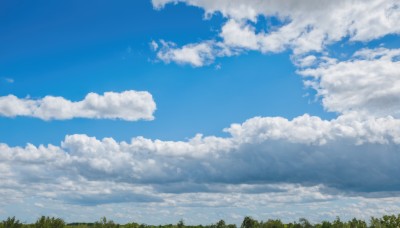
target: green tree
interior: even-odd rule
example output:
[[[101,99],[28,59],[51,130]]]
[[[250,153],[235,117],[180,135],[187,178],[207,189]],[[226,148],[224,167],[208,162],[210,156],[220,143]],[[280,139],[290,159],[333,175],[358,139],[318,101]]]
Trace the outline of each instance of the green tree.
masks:
[[[64,228],[66,224],[65,223],[61,218],[57,218],[45,216],[40,216],[42,217],[38,218],[34,225],[35,228]]]
[[[22,226],[22,225],[19,220],[16,219],[15,216],[13,217],[9,217],[5,220],[1,222],[0,227],[3,228],[21,228]]]
[[[221,219],[221,220],[217,222],[216,227],[217,228],[226,228],[226,224],[224,220]]]
[[[352,219],[352,220],[348,222],[349,227],[352,228],[367,228],[367,225],[365,221],[359,220],[355,218]]]
[[[306,228],[312,228],[312,226],[310,222],[306,219],[305,218],[301,218],[300,217],[299,222],[301,226],[301,227]]]
[[[241,225],[241,228],[255,228],[259,226],[258,221],[249,216],[246,216],[243,221]]]
[[[275,220],[270,219],[266,221],[267,222],[262,223],[261,227],[264,228],[284,228],[284,224],[280,221],[282,220],[277,219]]]
[[[301,225],[296,223],[295,221],[294,223],[292,223],[286,224],[286,227],[289,228],[301,228]]]
[[[396,228],[400,226],[400,224],[398,218],[397,219],[395,215],[384,215],[381,220],[381,224],[387,227],[396,227]]]
[[[97,228],[118,228],[119,226],[119,224],[115,224],[112,220],[107,220],[107,218],[106,217],[102,217],[100,220],[94,223],[94,227]]]
[[[334,228],[344,228],[345,226],[345,224],[341,221],[339,217],[335,217],[337,218],[333,221],[332,226]]]
[[[320,227],[323,228],[330,228],[334,226],[328,221],[324,221],[322,222]]]
[[[126,224],[122,227],[127,228],[139,228],[139,224],[134,222]]]
[[[180,228],[181,228],[185,227],[184,220],[183,219],[179,220],[179,222],[177,223],[177,227]]]

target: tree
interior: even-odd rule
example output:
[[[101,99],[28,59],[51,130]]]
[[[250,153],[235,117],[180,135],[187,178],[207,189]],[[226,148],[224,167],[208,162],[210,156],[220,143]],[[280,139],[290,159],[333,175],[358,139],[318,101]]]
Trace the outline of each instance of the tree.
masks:
[[[371,217],[370,222],[370,227],[373,228],[380,228],[382,227],[379,219],[377,218]]]
[[[367,224],[364,222],[366,221],[358,220],[355,218],[352,219],[352,220],[348,222],[349,227],[352,228],[367,228]]]
[[[35,222],[34,227],[39,228],[63,228],[65,227],[65,223],[63,219],[59,218],[50,217],[42,216]]]
[[[139,224],[134,222],[133,222],[131,223],[126,224],[125,223],[124,228],[139,228]]]
[[[320,227],[323,228],[330,228],[334,226],[328,221],[324,221],[322,222]]]
[[[177,227],[179,228],[183,228],[185,225],[184,224],[184,220],[182,219],[178,221],[180,222],[177,223]]]
[[[94,223],[94,227],[97,228],[115,228],[119,227],[119,225],[114,223],[112,220],[107,220],[106,217],[102,217],[99,221]]]
[[[300,217],[299,222],[301,226],[301,227],[306,228],[312,228],[312,226],[310,222],[306,219],[305,218],[301,218]]]
[[[270,219],[268,220],[264,223],[262,225],[263,228],[284,228],[284,224],[279,219],[275,220]]]
[[[216,227],[217,228],[226,228],[226,226],[225,221],[221,219],[221,220],[217,222]]]
[[[258,221],[254,220],[252,217],[248,216],[246,216],[243,221],[241,225],[241,228],[254,228],[258,227]]]
[[[13,217],[8,217],[6,220],[2,221],[0,227],[3,228],[21,228],[22,226],[22,225],[19,220],[16,219],[15,216]]]
[[[342,228],[344,227],[344,223],[341,221],[339,217],[336,217],[336,218],[332,224],[332,227],[335,228]]]
[[[291,228],[301,228],[301,225],[296,223],[296,222],[292,223],[288,223],[286,226],[286,227]]]

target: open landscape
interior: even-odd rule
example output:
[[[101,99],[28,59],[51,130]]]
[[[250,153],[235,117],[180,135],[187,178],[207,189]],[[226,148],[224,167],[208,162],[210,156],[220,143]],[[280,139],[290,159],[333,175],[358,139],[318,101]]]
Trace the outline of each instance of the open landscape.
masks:
[[[374,227],[400,228],[400,0],[0,0],[0,228],[26,227],[39,228],[78,227],[199,228],[337,227],[351,228]]]
[[[215,223],[206,225],[186,225],[183,220],[181,220],[175,224],[155,225],[141,224],[134,222],[123,224],[119,224],[107,219],[106,217],[103,217],[98,221],[91,223],[65,223],[65,221],[60,218],[48,217],[43,216],[37,219],[36,223],[30,224],[22,224],[19,220],[14,217],[9,217],[0,224],[0,228],[17,228],[22,227],[31,228],[62,228],[66,227],[77,228],[86,228],[90,227],[97,228],[238,228],[236,227],[245,228],[368,228],[366,227],[375,228],[393,228],[400,227],[400,215],[386,215],[381,218],[376,218],[372,217],[368,222],[354,218],[348,221],[341,221],[338,216],[334,221],[323,221],[320,223],[314,224],[310,223],[306,218],[301,218],[297,221],[285,223],[278,219],[269,219],[265,221],[258,221],[248,216],[245,217],[240,225],[232,224],[227,224],[223,219]]]

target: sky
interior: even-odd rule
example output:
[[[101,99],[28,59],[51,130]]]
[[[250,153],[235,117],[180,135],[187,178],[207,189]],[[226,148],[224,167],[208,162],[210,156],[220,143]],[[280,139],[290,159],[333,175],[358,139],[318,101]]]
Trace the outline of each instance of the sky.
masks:
[[[24,222],[32,222],[42,215],[61,217],[68,222],[94,222],[104,215],[120,223],[133,222],[155,224],[177,223],[181,218],[188,224],[212,224],[223,218],[227,223],[240,224],[244,216],[249,215],[258,220],[279,219],[288,222],[304,217],[313,222],[325,220],[358,218],[367,220],[372,216],[400,213],[400,40],[400,4],[395,0],[303,0],[299,1],[263,0],[126,0],[48,1],[6,0],[0,3],[0,220],[14,215]]]

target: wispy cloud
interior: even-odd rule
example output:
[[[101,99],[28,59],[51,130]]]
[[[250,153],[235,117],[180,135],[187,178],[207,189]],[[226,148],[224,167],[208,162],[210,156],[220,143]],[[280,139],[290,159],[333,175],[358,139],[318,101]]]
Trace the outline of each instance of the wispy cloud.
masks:
[[[4,82],[12,84],[10,83],[14,83],[14,79],[9,77],[3,77],[1,78]]]

